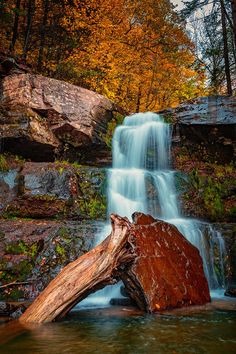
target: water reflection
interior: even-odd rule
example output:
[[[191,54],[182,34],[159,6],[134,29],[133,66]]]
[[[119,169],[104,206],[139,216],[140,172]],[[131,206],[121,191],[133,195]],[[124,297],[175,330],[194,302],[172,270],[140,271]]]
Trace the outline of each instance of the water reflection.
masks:
[[[218,311],[201,311],[192,315],[164,315],[160,316],[154,315],[133,314],[128,316],[123,313],[117,314],[101,311],[85,311],[73,312],[64,322],[47,324],[36,327],[26,333],[24,333],[8,343],[0,347],[1,354],[18,353],[31,354],[35,353],[46,354],[56,354],[63,353],[67,354],[78,353],[149,353],[218,353],[236,353],[236,311]]]

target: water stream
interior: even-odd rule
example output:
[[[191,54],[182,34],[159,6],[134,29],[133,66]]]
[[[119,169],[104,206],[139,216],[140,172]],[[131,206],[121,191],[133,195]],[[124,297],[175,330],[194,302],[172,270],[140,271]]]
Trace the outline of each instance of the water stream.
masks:
[[[41,326],[29,326],[17,328],[10,328],[0,322],[0,354],[16,353],[23,354],[93,353],[126,353],[130,354],[163,353],[225,353],[232,354],[236,352],[235,328],[236,324],[236,304],[234,299],[226,298],[214,299],[212,303],[199,307],[181,309],[160,315],[143,314],[138,310],[122,307],[99,308],[109,304],[110,298],[119,295],[119,286],[108,287],[84,300],[86,304],[95,305],[92,310],[80,308],[78,312],[72,311],[64,321],[45,324]],[[113,212],[130,217],[134,211],[142,211],[153,215],[176,225],[189,240],[199,248],[204,261],[204,267],[211,289],[220,288],[224,282],[214,270],[215,256],[215,249],[218,254],[219,262],[223,270],[223,260],[224,244],[221,235],[213,229],[211,225],[197,220],[183,218],[178,203],[174,182],[175,172],[171,170],[170,157],[171,126],[163,123],[158,115],[150,113],[145,113],[126,118],[123,125],[116,130],[113,142],[113,168],[108,171],[108,213]],[[102,231],[97,237],[97,243],[110,233],[110,226],[108,222]],[[214,293],[215,298],[219,293]]]
[[[175,172],[171,168],[171,146],[172,128],[170,124],[164,123],[161,117],[154,113],[148,112],[146,113],[139,113],[126,117],[122,125],[116,128],[113,139],[113,166],[108,172],[108,188],[107,192],[108,200],[108,217],[112,212],[131,219],[132,214],[136,211],[148,213],[157,218],[162,219],[175,225],[184,236],[194,245],[198,248],[203,260],[204,270],[211,290],[224,286],[223,267],[224,241],[219,232],[215,231],[212,226],[204,222],[194,219],[183,218],[178,203],[175,185]],[[108,304],[110,298],[118,295],[117,287],[110,287],[102,290],[88,299],[98,303]],[[101,242],[103,238],[109,234],[109,226],[108,224],[97,238],[97,243]],[[219,271],[217,275],[215,269],[215,253],[217,254]]]

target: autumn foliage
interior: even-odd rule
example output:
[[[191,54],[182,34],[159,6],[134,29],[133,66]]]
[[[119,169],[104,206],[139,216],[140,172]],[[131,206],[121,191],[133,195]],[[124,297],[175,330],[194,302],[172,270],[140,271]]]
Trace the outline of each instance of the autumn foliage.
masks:
[[[0,41],[2,49],[26,60],[37,72],[97,91],[123,106],[126,110],[133,111],[155,110],[175,105],[182,101],[204,93],[204,82],[205,78],[203,68],[196,66],[192,52],[192,45],[181,22],[169,0],[60,0],[0,0],[0,24],[1,28]]]

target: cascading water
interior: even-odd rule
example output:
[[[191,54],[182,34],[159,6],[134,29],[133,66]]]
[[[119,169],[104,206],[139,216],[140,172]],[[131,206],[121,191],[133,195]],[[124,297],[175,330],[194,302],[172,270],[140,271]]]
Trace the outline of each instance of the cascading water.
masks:
[[[203,262],[205,274],[208,280],[210,289],[218,288],[223,285],[223,280],[216,274],[215,269],[214,251],[216,248],[220,259],[219,264],[221,268],[219,273],[223,274],[223,261],[224,243],[220,233],[215,231],[209,224],[193,219],[181,218],[174,183],[175,171],[170,170],[171,125],[164,123],[160,116],[151,112],[141,113],[126,117],[122,125],[118,127],[115,131],[113,139],[113,167],[108,172],[108,188],[107,192],[108,200],[108,215],[113,212],[131,219],[131,215],[136,211],[148,213],[155,217],[162,219],[175,225],[188,240],[199,249]],[[100,294],[103,302],[108,303],[109,299],[115,295],[117,295],[116,288],[112,287],[113,295],[110,288],[100,291]],[[97,243],[110,233],[107,225],[97,238]],[[204,231],[207,231],[209,238],[204,237]],[[95,302],[99,299],[96,296]]]

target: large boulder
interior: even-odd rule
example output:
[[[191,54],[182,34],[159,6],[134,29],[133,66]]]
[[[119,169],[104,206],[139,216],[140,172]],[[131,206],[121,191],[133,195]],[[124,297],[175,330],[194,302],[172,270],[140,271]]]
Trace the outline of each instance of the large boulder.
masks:
[[[102,134],[106,133],[107,123],[113,118],[113,114],[118,108],[109,100],[101,95],[83,88],[61,81],[46,77],[27,73],[7,76],[2,80],[0,98],[0,135],[3,139],[3,143],[4,151],[10,151],[11,153],[18,154],[36,161],[50,161],[54,159],[56,153],[60,152],[62,153],[70,149],[76,152],[79,159],[79,153],[87,154],[90,156],[92,151],[95,159],[96,155],[104,156],[105,143],[102,139]]]
[[[225,164],[234,160],[236,156],[236,97],[220,96],[211,96],[207,97],[201,97],[182,103],[178,107],[159,112],[162,114],[168,119],[175,122],[174,127],[173,141],[182,143],[193,153],[200,155],[203,160],[217,162]]]
[[[135,222],[131,225],[130,234],[135,244],[136,257],[134,262],[125,272],[121,272],[121,277],[131,298],[136,301],[140,308],[149,312],[161,311],[167,309],[175,308],[206,303],[210,301],[209,288],[204,273],[202,260],[198,250],[189,242],[185,238],[174,226],[165,222],[155,219],[149,215],[145,215],[141,213],[134,213],[133,218]]]

